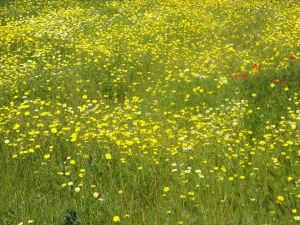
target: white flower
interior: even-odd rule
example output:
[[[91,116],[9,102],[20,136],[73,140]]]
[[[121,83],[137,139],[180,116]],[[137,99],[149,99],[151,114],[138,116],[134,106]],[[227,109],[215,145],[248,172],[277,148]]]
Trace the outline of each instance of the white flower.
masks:
[[[100,194],[101,193],[95,192],[94,191],[93,196],[96,198],[98,198]]]
[[[201,173],[203,172],[199,169],[195,170],[195,173]]]
[[[190,170],[188,170],[188,169],[184,171],[184,173],[188,174],[192,171]]]
[[[300,221],[300,216],[294,216],[294,220],[296,221]]]

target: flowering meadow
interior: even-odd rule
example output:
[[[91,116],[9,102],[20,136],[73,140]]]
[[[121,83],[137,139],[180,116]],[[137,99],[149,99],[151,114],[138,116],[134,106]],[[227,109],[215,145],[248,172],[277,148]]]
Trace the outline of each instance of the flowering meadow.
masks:
[[[277,225],[300,224],[300,0],[50,0],[0,0],[0,224],[7,225],[114,225]]]

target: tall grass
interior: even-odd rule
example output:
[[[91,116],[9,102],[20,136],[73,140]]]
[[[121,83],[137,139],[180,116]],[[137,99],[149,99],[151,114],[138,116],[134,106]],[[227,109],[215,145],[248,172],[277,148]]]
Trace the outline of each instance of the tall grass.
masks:
[[[299,61],[300,25],[299,3],[295,0],[279,1],[181,0],[68,1],[15,0],[1,1],[0,8],[0,155],[0,177],[1,181],[0,224],[112,224],[149,225],[199,224],[210,225],[297,224],[300,220],[299,185],[300,127],[300,65]]]

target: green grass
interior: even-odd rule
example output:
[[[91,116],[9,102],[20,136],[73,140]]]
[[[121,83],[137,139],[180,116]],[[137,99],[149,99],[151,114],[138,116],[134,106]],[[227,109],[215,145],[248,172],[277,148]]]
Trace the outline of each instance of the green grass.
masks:
[[[196,0],[187,1],[171,0],[141,1],[137,0],[103,1],[88,0],[70,1],[13,0],[0,2],[0,177],[1,181],[0,224],[42,224],[83,225],[87,224],[170,225],[179,224],[202,225],[282,225],[299,223],[300,217],[299,165],[300,147],[300,62],[299,3],[295,0],[282,1]]]

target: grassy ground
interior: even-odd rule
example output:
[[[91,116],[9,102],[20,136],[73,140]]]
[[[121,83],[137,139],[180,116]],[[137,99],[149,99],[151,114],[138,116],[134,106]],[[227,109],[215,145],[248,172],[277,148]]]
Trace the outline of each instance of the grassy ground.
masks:
[[[298,0],[275,1],[265,0],[187,0],[121,0],[117,1],[75,0],[16,0],[0,2],[0,180],[0,224],[61,224],[66,225],[85,224],[172,225],[176,224],[197,225],[283,225],[300,223],[300,173],[299,168],[300,146],[300,4]]]

